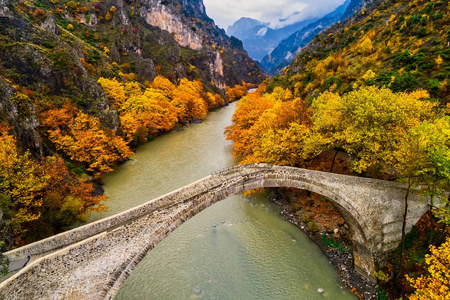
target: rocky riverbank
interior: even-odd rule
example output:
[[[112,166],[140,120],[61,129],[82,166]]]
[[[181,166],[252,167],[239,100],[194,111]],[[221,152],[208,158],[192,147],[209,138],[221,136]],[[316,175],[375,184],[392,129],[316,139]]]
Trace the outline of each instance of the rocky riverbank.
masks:
[[[357,273],[353,267],[353,256],[351,253],[333,248],[325,243],[323,236],[343,245],[343,248],[350,248],[348,237],[348,233],[340,234],[338,228],[333,229],[327,224],[320,223],[321,219],[328,219],[326,214],[321,216],[326,218],[315,218],[312,224],[309,218],[303,217],[310,213],[311,209],[302,205],[298,198],[296,199],[299,195],[283,189],[273,189],[271,192],[271,198],[274,202],[282,207],[282,214],[284,219],[295,225],[309,236],[310,239],[314,241],[328,258],[330,262],[339,272],[342,286],[347,288],[360,299],[370,300],[374,299],[378,299],[377,294],[377,286]],[[292,209],[293,204],[297,209],[294,213]],[[343,229],[340,231],[345,231],[345,224],[341,224]],[[317,223],[317,227],[310,225]]]

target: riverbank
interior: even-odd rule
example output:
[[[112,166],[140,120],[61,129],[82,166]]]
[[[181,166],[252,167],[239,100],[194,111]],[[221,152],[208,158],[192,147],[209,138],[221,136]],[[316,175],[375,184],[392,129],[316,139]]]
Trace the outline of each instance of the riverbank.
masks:
[[[352,247],[348,245],[348,234],[341,235],[338,228],[332,229],[329,225],[319,221],[316,228],[311,228],[311,222],[309,218],[302,217],[312,209],[305,207],[296,199],[296,195],[284,189],[271,189],[270,195],[272,201],[282,207],[282,215],[285,220],[295,225],[301,230],[313,241],[317,244],[322,251],[328,258],[330,262],[337,270],[340,276],[340,282],[343,287],[347,288],[360,299],[369,300],[378,299],[377,294],[377,286],[357,273],[353,267],[353,254],[330,247],[325,242],[323,236],[334,240],[343,246],[343,248]],[[325,214],[315,220],[323,220],[335,217],[331,213]],[[293,205],[298,209],[295,213],[292,209]],[[343,229],[346,224],[341,224]]]

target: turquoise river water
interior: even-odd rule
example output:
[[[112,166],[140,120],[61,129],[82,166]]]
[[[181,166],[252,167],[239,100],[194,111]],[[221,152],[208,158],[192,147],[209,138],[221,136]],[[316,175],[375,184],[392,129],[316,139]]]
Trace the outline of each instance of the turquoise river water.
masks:
[[[249,299],[303,299],[307,300],[322,299],[356,299],[352,294],[339,286],[338,274],[315,244],[298,228],[283,220],[278,206],[269,202],[266,194],[259,194],[248,198],[241,195],[228,198],[205,210],[181,226],[164,240],[144,258],[127,280],[115,299],[125,300],[158,299]],[[104,188],[108,197],[108,212],[90,215],[90,222],[128,209],[202,178],[215,171],[235,164],[232,154],[231,142],[225,141],[223,133],[226,126],[230,125],[235,103],[211,113],[204,122],[163,136],[139,148],[132,160],[120,166],[104,178]],[[317,289],[324,289],[320,294]]]

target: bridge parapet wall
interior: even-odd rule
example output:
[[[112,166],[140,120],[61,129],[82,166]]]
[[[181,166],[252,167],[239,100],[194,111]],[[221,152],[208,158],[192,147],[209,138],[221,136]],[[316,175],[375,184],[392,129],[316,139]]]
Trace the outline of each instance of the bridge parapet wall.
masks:
[[[167,207],[172,206],[191,197],[201,188],[206,191],[205,181],[204,179],[157,198],[153,200],[110,217],[96,221],[36,242],[4,253],[3,254],[11,260],[19,259],[28,256],[37,255],[58,249],[83,240],[102,232],[110,230],[146,215]]]
[[[216,172],[211,175],[198,181],[143,204],[110,217],[105,218],[50,237],[22,247],[3,253],[6,256],[11,260],[15,260],[29,256],[38,255],[64,247],[105,231],[110,230],[116,227],[163,208],[185,201],[199,193],[204,193],[210,188],[223,184],[223,181],[228,181],[234,178],[238,178],[245,174],[253,172],[263,169],[271,169],[272,165],[260,164],[254,164],[250,165],[240,165]]]
[[[226,169],[151,201],[121,213],[6,253],[10,259],[45,253],[63,248],[58,254],[45,256],[38,263],[48,269],[54,263],[59,264],[61,252],[78,247],[85,247],[93,241],[97,242],[104,237],[115,237],[121,242],[124,228],[159,211],[172,209],[176,211],[181,204],[190,206],[177,214],[175,218],[163,226],[175,228],[203,209],[229,196],[251,189],[263,187],[290,187],[309,190],[318,193],[331,200],[338,208],[349,225],[354,245],[355,264],[358,271],[370,278],[389,252],[396,248],[400,240],[403,202],[405,186],[397,183],[321,172],[302,169],[261,164],[238,166]],[[407,229],[409,230],[425,211],[426,207],[418,196],[411,197]],[[130,258],[124,264],[132,264],[132,260],[138,261],[159,239],[160,230],[156,230],[156,239],[149,238],[148,242],[138,250],[138,254],[129,254]],[[36,263],[20,276],[29,279],[39,269]],[[116,286],[116,279],[124,274],[113,275],[111,286]],[[167,235],[170,230],[160,229]],[[90,251],[98,251],[92,246]],[[122,273],[124,267],[119,267]],[[177,223],[171,226],[172,221]]]

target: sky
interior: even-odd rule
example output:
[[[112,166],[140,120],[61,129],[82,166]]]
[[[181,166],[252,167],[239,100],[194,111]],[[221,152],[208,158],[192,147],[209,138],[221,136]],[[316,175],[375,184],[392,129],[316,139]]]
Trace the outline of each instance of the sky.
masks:
[[[277,28],[313,17],[320,17],[330,12],[346,1],[344,0],[203,0],[207,11],[208,16],[212,18],[219,27],[227,29],[228,25],[232,25],[236,21],[242,17],[247,17],[256,19],[265,22],[270,23],[272,28]],[[278,20],[287,18],[290,16],[292,17],[282,23]],[[292,15],[296,12],[300,12],[298,14]]]

